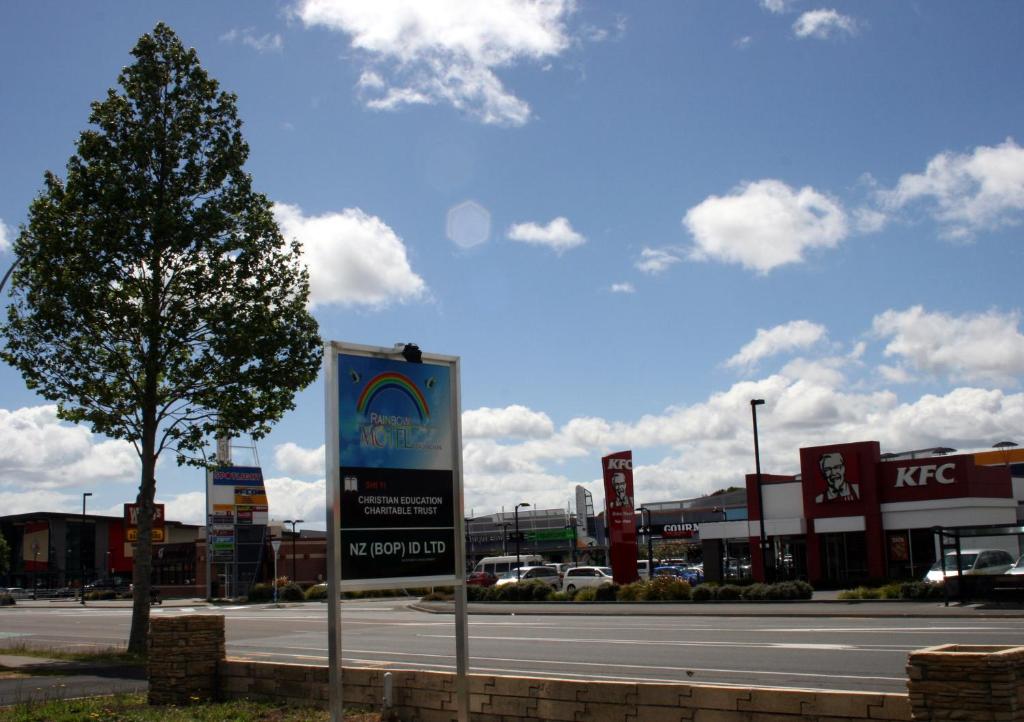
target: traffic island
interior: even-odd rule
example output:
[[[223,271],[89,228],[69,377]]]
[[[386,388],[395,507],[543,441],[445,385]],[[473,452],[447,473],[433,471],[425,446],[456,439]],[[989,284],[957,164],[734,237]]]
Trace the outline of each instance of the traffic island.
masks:
[[[999,721],[1004,722],[1024,721],[1024,647],[947,644],[910,653],[907,669],[909,696],[914,720],[969,720],[973,722]]]

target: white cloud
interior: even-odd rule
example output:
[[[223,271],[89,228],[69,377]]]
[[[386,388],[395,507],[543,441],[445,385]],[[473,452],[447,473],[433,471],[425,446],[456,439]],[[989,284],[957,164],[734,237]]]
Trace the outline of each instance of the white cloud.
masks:
[[[381,82],[373,87],[360,83],[371,108],[392,109],[408,103],[447,103],[490,124],[523,125],[531,116],[530,106],[505,88],[495,71],[526,61],[539,62],[559,55],[571,45],[564,23],[575,8],[574,0],[491,0],[483,4],[474,0],[436,0],[427,4],[416,0],[299,0],[294,9],[306,27],[319,26],[350,36],[352,48],[365,53],[369,69]]]
[[[0,252],[5,252],[10,250],[12,238],[7,227],[0,218]]]
[[[654,275],[664,272],[674,264],[679,262],[682,259],[670,249],[657,249],[646,247],[641,250],[641,258],[633,265],[640,271]]]
[[[303,448],[291,442],[276,446],[274,452],[275,466],[286,474],[298,476],[315,476],[322,475],[325,470],[325,446],[323,445],[315,449],[309,449]]]
[[[623,293],[630,294],[635,293],[635,288],[633,284],[628,282],[622,282],[620,283],[613,283],[610,288],[610,291],[614,293]]]
[[[884,213],[875,209],[863,208],[857,208],[853,214],[855,226],[858,232],[865,234],[875,233],[881,231],[889,221],[889,217]]]
[[[165,498],[158,498],[156,502],[165,504],[165,518],[187,524],[206,525],[206,492],[198,491],[183,493],[173,497]],[[120,514],[120,509],[111,509],[111,513]]]
[[[412,270],[403,240],[380,218],[365,213],[358,208],[306,217],[298,206],[279,203],[274,206],[275,217],[286,239],[296,238],[302,243],[304,256],[310,273],[311,306],[328,305],[383,307],[395,302],[402,303],[422,298],[427,292],[426,282]]]
[[[893,366],[881,364],[876,367],[876,370],[885,381],[895,384],[906,384],[915,381],[914,377],[902,366]]]
[[[257,35],[252,27],[238,29],[232,29],[220,37],[220,41],[231,42],[239,41],[243,44],[261,53],[272,52],[281,52],[283,48],[283,40],[280,34],[269,34]]]
[[[763,8],[775,14],[780,14],[788,12],[797,0],[760,0],[760,3]]]
[[[557,217],[545,226],[531,222],[515,224],[508,230],[507,237],[512,240],[531,244],[548,246],[559,253],[580,246],[586,242],[586,238],[574,230],[566,217]]]
[[[26,491],[7,491],[0,489],[0,509],[3,515],[12,515],[39,512],[81,512],[82,493],[74,493],[70,494],[54,489],[45,489],[33,488]]]
[[[464,438],[499,438],[508,437],[531,438],[545,438],[551,436],[554,430],[553,423],[547,414],[535,411],[520,405],[513,405],[502,408],[493,408],[483,407],[462,413],[462,426]]]
[[[687,212],[682,221],[697,242],[692,254],[695,259],[736,263],[765,274],[780,265],[803,262],[806,250],[816,248],[834,248],[847,234],[847,218],[839,203],[807,186],[797,191],[780,181],[767,179],[739,186],[731,195],[723,197],[711,196]]]
[[[886,357],[898,357],[904,365],[918,371],[958,380],[1007,384],[1015,384],[1024,373],[1024,337],[1020,330],[1020,312],[1000,313],[996,311],[958,316],[926,311],[919,305],[903,311],[890,310],[873,318],[873,331],[877,336],[890,339],[884,351]]]
[[[758,329],[754,339],[742,347],[740,351],[726,361],[726,366],[735,367],[749,367],[761,359],[776,354],[811,347],[826,337],[826,330],[824,326],[804,320],[796,320],[767,329]]]
[[[795,36],[802,38],[809,38],[826,39],[834,35],[844,34],[850,36],[856,35],[858,31],[858,24],[855,20],[832,9],[818,9],[804,13],[794,22],[793,29]]]
[[[734,46],[740,49],[744,49],[750,46],[752,42],[752,36],[747,35],[741,37],[734,41]]]
[[[67,424],[57,419],[55,405],[44,405],[13,410],[0,409],[0,436],[3,440],[0,450],[0,485],[32,485],[40,490],[76,486],[96,480],[125,483],[138,482],[140,471],[138,458],[133,447],[126,442],[110,440],[92,433],[84,426]]]
[[[931,202],[930,209],[937,220],[946,226],[946,235],[955,238],[966,238],[978,231],[1020,224],[1024,207],[1024,149],[1011,139],[998,146],[978,146],[970,154],[941,153],[930,160],[922,174],[903,174],[894,189],[880,192],[879,197],[884,206],[893,209],[903,208],[917,201]]]
[[[276,521],[287,519],[301,519],[307,522],[301,526],[317,525],[321,527],[326,517],[326,487],[324,479],[308,482],[285,477],[266,478],[265,483],[267,492],[269,516]]]

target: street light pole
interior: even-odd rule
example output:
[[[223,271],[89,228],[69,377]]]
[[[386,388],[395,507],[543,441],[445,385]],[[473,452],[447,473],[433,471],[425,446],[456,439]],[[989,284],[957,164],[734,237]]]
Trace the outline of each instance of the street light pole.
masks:
[[[79,546],[81,577],[80,585],[81,589],[80,600],[81,605],[85,606],[85,577],[86,569],[85,564],[84,549],[86,517],[86,501],[87,497],[92,496],[92,492],[84,492],[82,495],[82,516]]]
[[[517,583],[520,579],[520,544],[519,521],[518,516],[519,508],[530,506],[530,503],[523,502],[516,505],[514,509],[515,529],[516,562],[516,573]]]
[[[291,581],[297,583],[296,574],[296,525],[305,521],[301,519],[295,520],[284,520],[283,524],[291,524],[292,528],[292,577]]]
[[[765,403],[764,399],[751,399],[750,403],[752,415],[755,458],[759,527],[759,539],[761,554],[763,574],[766,582],[772,581],[769,571],[769,562],[768,545],[765,526],[765,520],[762,485],[762,476],[759,455],[759,444],[756,407]]]

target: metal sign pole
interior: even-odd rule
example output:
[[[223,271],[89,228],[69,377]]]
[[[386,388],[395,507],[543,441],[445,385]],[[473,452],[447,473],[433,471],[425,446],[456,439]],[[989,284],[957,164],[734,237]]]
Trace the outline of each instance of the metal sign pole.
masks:
[[[325,376],[326,484],[326,516],[328,595],[329,702],[330,722],[343,722],[344,716],[342,668],[342,632],[340,616],[340,581],[341,577],[339,459],[339,407],[336,364],[337,356],[333,343],[328,342],[325,347],[323,367]]]
[[[456,532],[455,536],[456,550],[456,566],[459,573],[459,582],[455,588],[456,690],[458,722],[469,722],[470,697],[468,673],[468,628],[467,587],[465,577],[465,528],[462,455],[461,414],[461,386],[459,361],[457,357],[452,364],[452,400],[453,434],[452,451]]]

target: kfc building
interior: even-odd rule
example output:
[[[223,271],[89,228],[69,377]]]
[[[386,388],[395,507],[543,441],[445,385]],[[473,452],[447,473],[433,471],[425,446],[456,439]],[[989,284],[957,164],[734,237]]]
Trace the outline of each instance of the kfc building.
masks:
[[[793,476],[761,475],[768,554],[777,578],[804,578],[813,583],[822,581],[847,583],[868,580],[921,579],[938,557],[934,528],[976,527],[1019,524],[1019,506],[1024,497],[1024,465],[1021,450],[972,454],[936,454],[937,450],[882,455],[878,441],[868,441],[800,449],[800,474]],[[749,521],[702,524],[702,539],[729,539],[743,535],[749,538],[754,578],[765,580],[765,567],[759,544],[761,511],[758,506],[757,477],[752,474],[745,477]],[[972,537],[963,547],[1007,549],[1013,555],[1020,554],[1020,536]]]

